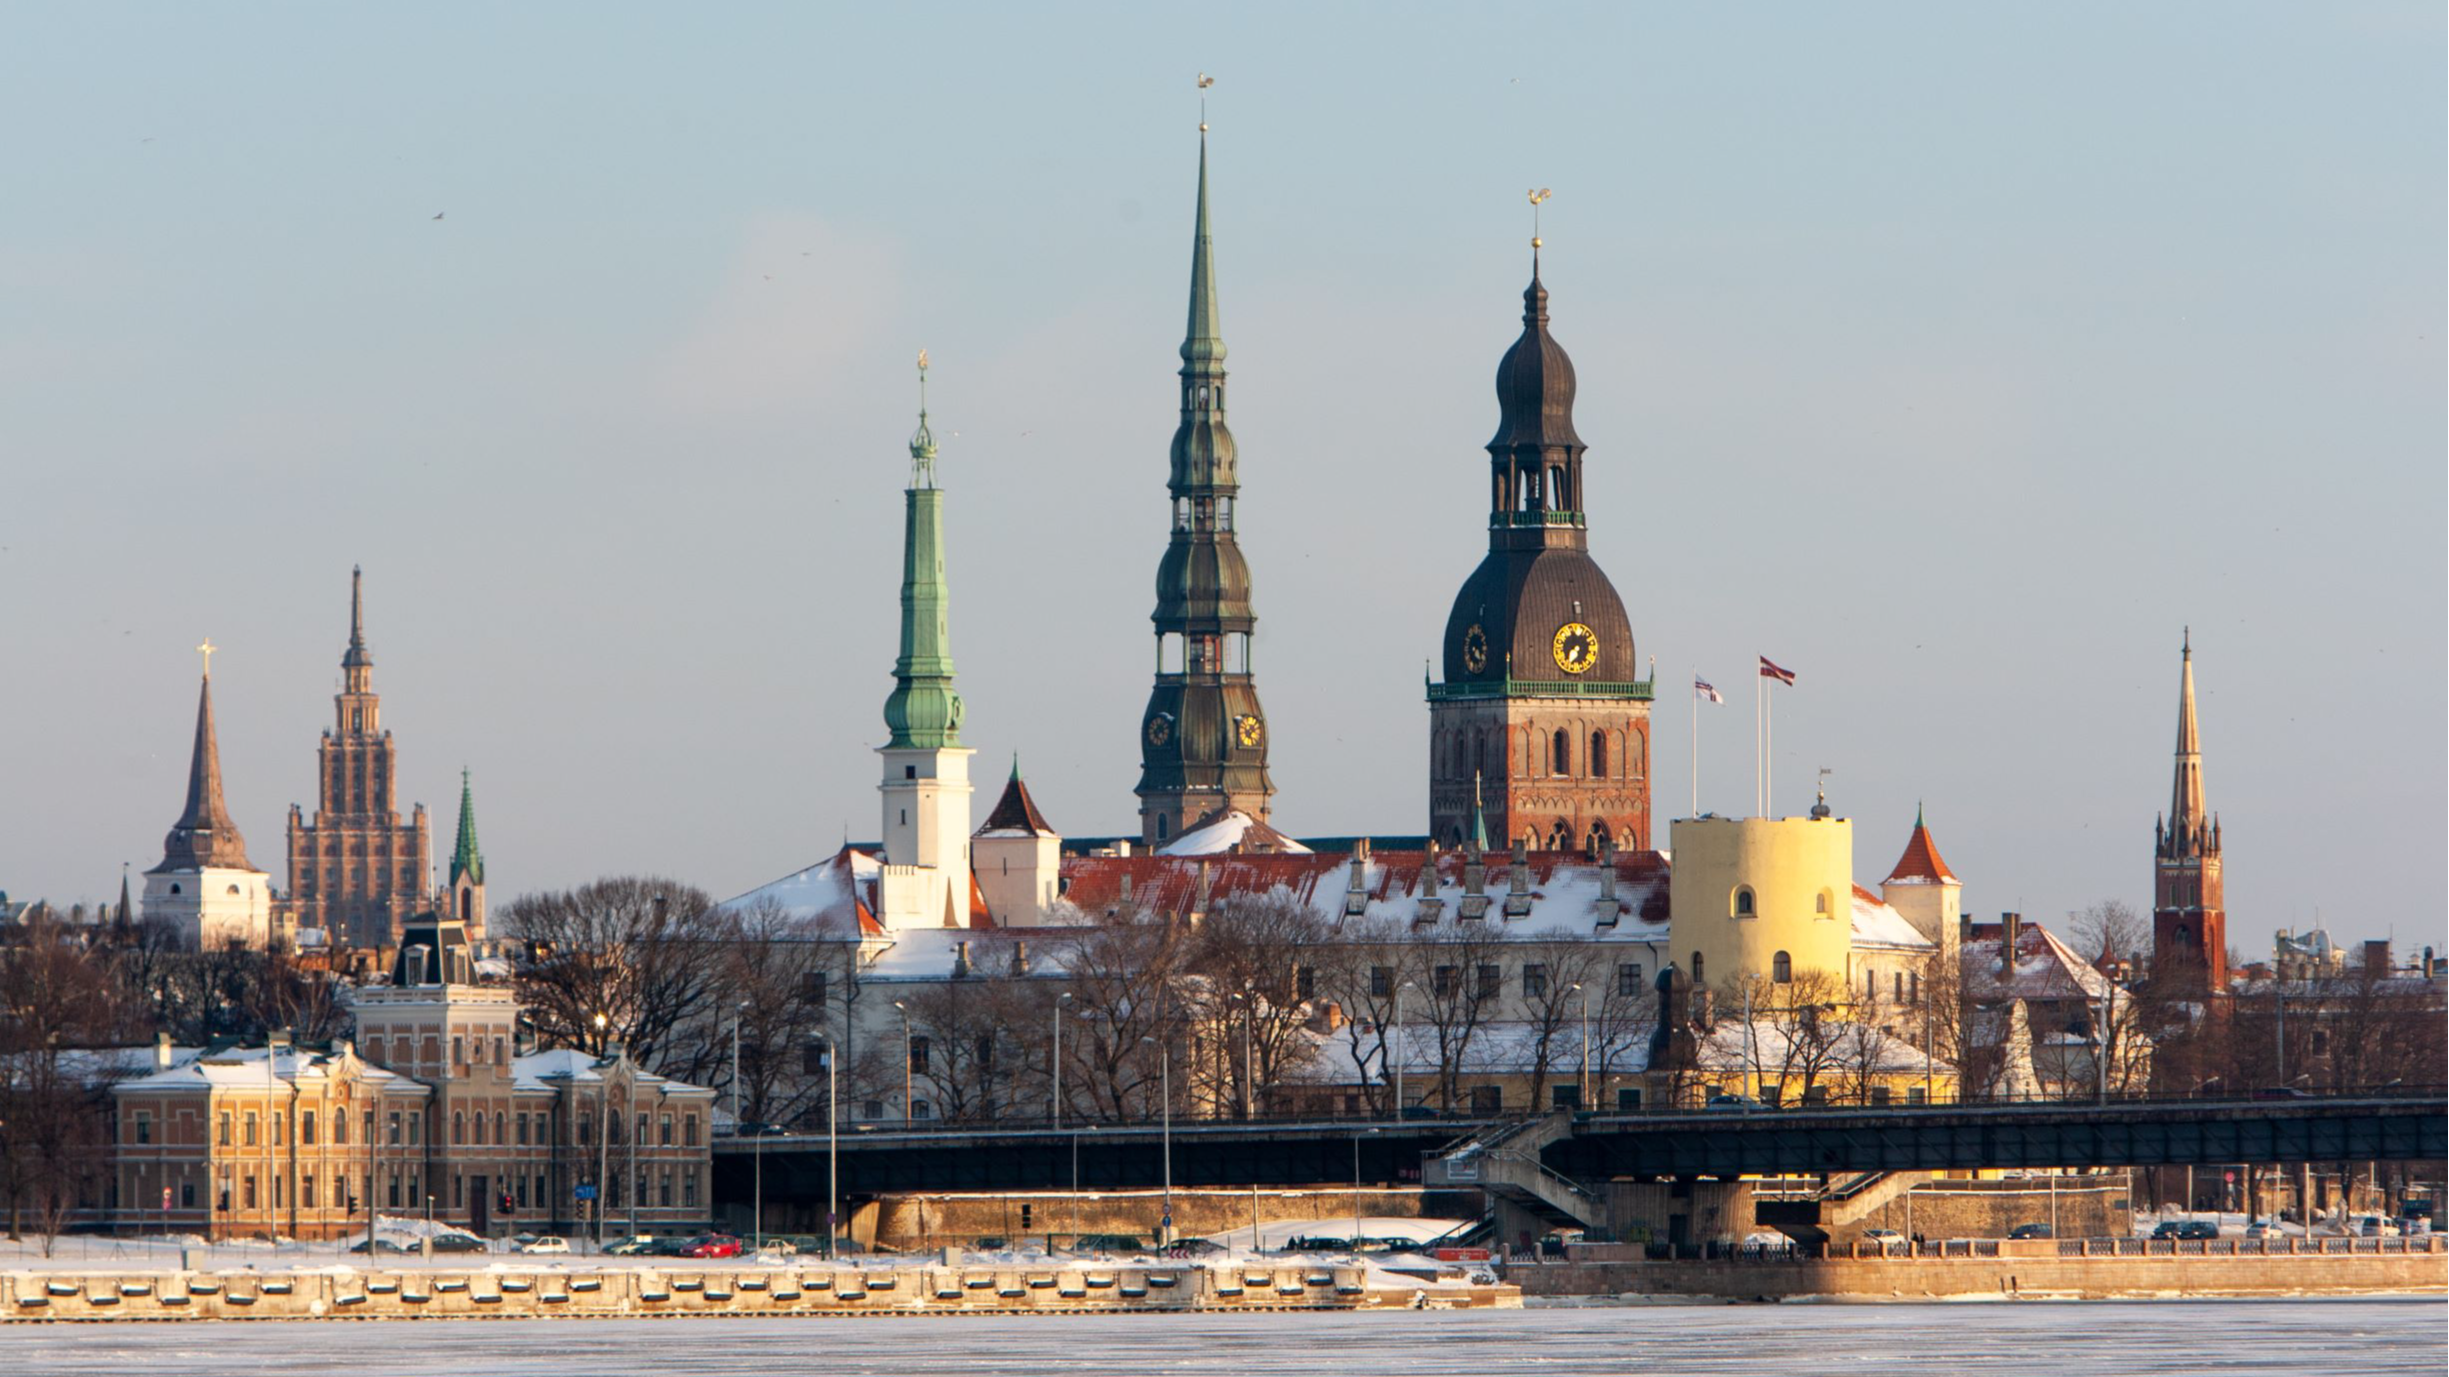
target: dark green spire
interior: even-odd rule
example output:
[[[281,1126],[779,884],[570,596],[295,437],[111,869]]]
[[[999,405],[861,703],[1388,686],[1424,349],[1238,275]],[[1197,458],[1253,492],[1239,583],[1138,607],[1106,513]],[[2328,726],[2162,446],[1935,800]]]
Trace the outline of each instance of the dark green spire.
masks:
[[[1489,845],[1484,808],[1482,776],[1475,771],[1472,823],[1472,844],[1475,855],[1485,853]]]
[[[949,652],[942,528],[942,491],[935,484],[934,465],[937,452],[925,409],[926,353],[919,355],[920,420],[909,444],[913,473],[905,497],[905,559],[902,586],[900,651],[894,671],[897,682],[884,707],[890,733],[887,748],[941,749],[958,746],[963,704],[953,688],[954,667]]]
[[[1221,334],[1213,267],[1213,251],[1208,202],[1207,149],[1204,128],[1201,137],[1194,248],[1186,338],[1179,352],[1186,365],[1183,376],[1190,377],[1194,368],[1202,364],[1221,364],[1227,353]]]
[[[449,871],[449,880],[455,886],[463,876],[476,884],[484,884],[484,863],[477,836],[469,771],[463,767],[462,789],[456,841]]]

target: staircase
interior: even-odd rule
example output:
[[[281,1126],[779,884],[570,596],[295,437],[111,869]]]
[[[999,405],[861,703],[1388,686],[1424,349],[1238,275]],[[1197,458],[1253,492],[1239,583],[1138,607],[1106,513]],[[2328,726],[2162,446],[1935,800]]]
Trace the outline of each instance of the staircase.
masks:
[[[1837,1176],[1808,1197],[1760,1198],[1755,1207],[1757,1222],[1811,1242],[1824,1241],[1829,1231],[1859,1223],[1915,1186],[1932,1179],[1933,1173],[1904,1171],[1870,1171]]]
[[[1424,1186],[1475,1188],[1510,1201],[1555,1226],[1601,1227],[1606,1219],[1604,1202],[1599,1193],[1544,1166],[1541,1155],[1546,1146],[1571,1134],[1572,1113],[1563,1111],[1499,1125],[1426,1156],[1422,1166]]]

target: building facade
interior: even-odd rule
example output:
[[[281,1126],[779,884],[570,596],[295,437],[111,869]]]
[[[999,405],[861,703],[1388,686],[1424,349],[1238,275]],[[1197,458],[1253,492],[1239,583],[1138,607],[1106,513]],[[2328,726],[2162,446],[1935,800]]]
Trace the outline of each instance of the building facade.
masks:
[[[1226,347],[1221,338],[1209,216],[1206,143],[1203,126],[1188,326],[1180,352],[1180,417],[1172,444],[1169,481],[1172,530],[1157,576],[1155,679],[1139,731],[1142,772],[1136,790],[1144,845],[1160,847],[1209,816],[1238,810],[1264,822],[1274,790],[1268,771],[1268,724],[1256,691],[1251,649],[1256,625],[1249,568],[1236,540],[1237,451],[1226,420]]]
[[[2204,995],[2224,990],[2228,982],[2220,820],[2205,805],[2189,628],[2181,652],[2181,688],[2171,808],[2155,825],[2153,964],[2156,979],[2177,982]]]
[[[373,663],[363,635],[362,571],[353,569],[349,642],[341,659],[342,689],[334,698],[334,721],[318,742],[318,803],[310,822],[294,803],[288,817],[288,911],[295,929],[321,932],[329,945],[374,948],[394,946],[405,922],[427,905],[432,845],[426,810],[418,804],[404,824],[396,805],[396,753],[391,734],[381,726],[381,700],[370,684]]]
[[[224,801],[212,702],[209,640],[200,690],[185,807],[165,839],[163,860],[146,872],[141,912],[147,922],[168,927],[189,950],[218,950],[233,947],[264,949],[272,938],[272,897],[268,875],[251,865],[244,841]]]
[[[1497,843],[1526,841],[1535,849],[1649,848],[1651,677],[1643,677],[1623,600],[1589,554],[1582,468],[1585,447],[1572,424],[1576,379],[1570,359],[1548,331],[1548,295],[1540,279],[1535,242],[1532,280],[1524,295],[1522,331],[1498,369],[1499,428],[1486,448],[1490,458],[1488,552],[1454,599],[1442,643],[1443,680],[1430,685],[1430,835],[1448,846],[1468,841],[1475,808],[1483,807]]]

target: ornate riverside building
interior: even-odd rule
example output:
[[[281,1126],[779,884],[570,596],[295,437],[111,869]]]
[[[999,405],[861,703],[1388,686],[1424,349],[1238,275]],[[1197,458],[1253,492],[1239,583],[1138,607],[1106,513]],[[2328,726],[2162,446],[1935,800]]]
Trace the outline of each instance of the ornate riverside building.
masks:
[[[1181,358],[1180,420],[1170,449],[1171,536],[1157,574],[1155,681],[1139,732],[1143,769],[1136,789],[1145,844],[1160,847],[1211,814],[1235,808],[1262,822],[1269,813],[1268,731],[1252,673],[1251,642],[1255,627],[1248,566],[1235,538],[1234,509],[1238,493],[1235,444],[1226,423],[1226,348],[1220,334],[1208,206],[1206,141],[1203,125],[1188,322]]]
[[[372,660],[363,636],[362,570],[353,570],[350,640],[342,658],[343,686],[335,698],[335,721],[318,744],[319,802],[311,824],[293,803],[288,820],[289,904],[298,929],[321,929],[333,946],[384,947],[396,945],[402,925],[425,906],[432,851],[427,812],[418,804],[404,825],[395,804],[395,750],[390,733],[381,727],[380,700],[371,685]]]
[[[1444,682],[1431,682],[1430,835],[1444,845],[1463,845],[1473,837],[1475,803],[1484,803],[1488,828],[1499,846],[1514,841],[1538,849],[1647,849],[1650,843],[1650,679],[1639,677],[1634,638],[1622,601],[1588,552],[1580,440],[1571,417],[1577,381],[1569,358],[1548,332],[1548,295],[1540,280],[1536,239],[1532,280],[1524,295],[1523,329],[1497,369],[1500,426],[1486,447],[1491,463],[1487,554],[1454,600],[1443,639]]]
[[[2218,819],[2205,808],[2189,629],[2183,640],[2180,702],[2171,808],[2155,825],[2154,971],[2162,977],[2181,981],[2197,991],[2214,993],[2225,990],[2227,956],[2220,828]]]

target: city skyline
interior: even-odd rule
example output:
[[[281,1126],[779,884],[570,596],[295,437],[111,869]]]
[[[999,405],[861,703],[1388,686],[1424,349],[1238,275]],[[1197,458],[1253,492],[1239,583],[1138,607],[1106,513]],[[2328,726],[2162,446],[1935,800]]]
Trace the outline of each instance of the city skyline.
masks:
[[[730,895],[878,831],[872,771],[890,673],[910,354],[933,351],[954,653],[983,781],[1016,751],[1052,824],[1070,835],[1135,834],[1132,784],[1197,156],[1192,69],[1210,69],[1219,307],[1229,339],[1279,827],[1296,836],[1426,832],[1427,712],[1416,678],[1481,540],[1491,385],[1530,267],[1521,184],[1556,186],[1542,229],[1556,333],[1581,367],[1592,553],[1613,572],[1660,685],[1653,793],[1682,814],[1689,673],[1728,694],[1703,720],[1701,808],[1748,813],[1745,679],[1762,653],[1802,674],[1778,705],[1777,812],[1801,813],[1820,766],[1875,878],[1925,806],[1978,914],[2150,903],[2149,818],[2166,804],[2181,628],[2193,627],[2208,801],[2234,835],[2230,943],[2250,961],[2279,927],[2438,942],[2395,922],[2395,895],[2435,877],[2444,818],[2440,81],[2426,58],[2395,67],[2396,43],[2438,50],[2439,16],[2353,23],[2259,7],[2206,36],[2201,10],[2127,17],[2130,53],[2077,52],[2041,25],[1916,11],[1920,37],[2040,45],[1984,82],[1878,54],[1880,18],[1823,39],[1964,119],[1942,132],[1903,94],[1835,113],[1758,101],[1779,77],[1817,81],[1800,24],[1761,54],[1733,17],[1581,15],[1582,30],[1631,44],[1649,87],[1602,86],[1597,55],[1495,46],[1430,65],[1455,95],[1384,112],[1328,84],[1330,61],[1381,37],[1426,62],[1425,41],[1327,18],[1320,56],[1137,31],[1104,105],[1055,96],[1039,136],[959,121],[1014,93],[987,21],[943,61],[981,91],[911,112],[915,136],[884,148],[803,132],[828,180],[761,175],[726,142],[792,109],[855,119],[877,78],[793,101],[747,91],[706,129],[589,96],[574,64],[545,72],[544,90],[614,122],[523,192],[516,154],[478,151],[487,118],[534,156],[586,126],[543,105],[387,123],[394,73],[361,99],[303,74],[271,89],[341,109],[319,132],[246,109],[182,127],[177,83],[42,154],[0,272],[29,309],[0,333],[24,470],[0,565],[17,638],[0,877],[14,898],[99,899],[155,859],[185,777],[197,640],[210,636],[229,805],[265,869],[288,804],[314,800],[313,746],[347,641],[347,569],[367,567],[366,634],[400,757],[400,802],[440,810],[470,766],[502,895],[648,869]],[[1656,52],[1761,57],[1719,91]],[[92,117],[126,89],[0,96]],[[643,76],[636,35],[579,44],[616,73]],[[1715,163],[1663,133],[1680,110],[1727,147]],[[879,47],[909,30],[875,16],[831,26]],[[2076,102],[2045,76],[2056,58],[2107,99]],[[506,47],[536,52],[550,25],[508,17]],[[362,42],[378,20],[304,20]],[[2280,75],[2317,94],[2265,110]],[[632,186],[625,151],[670,173]]]

